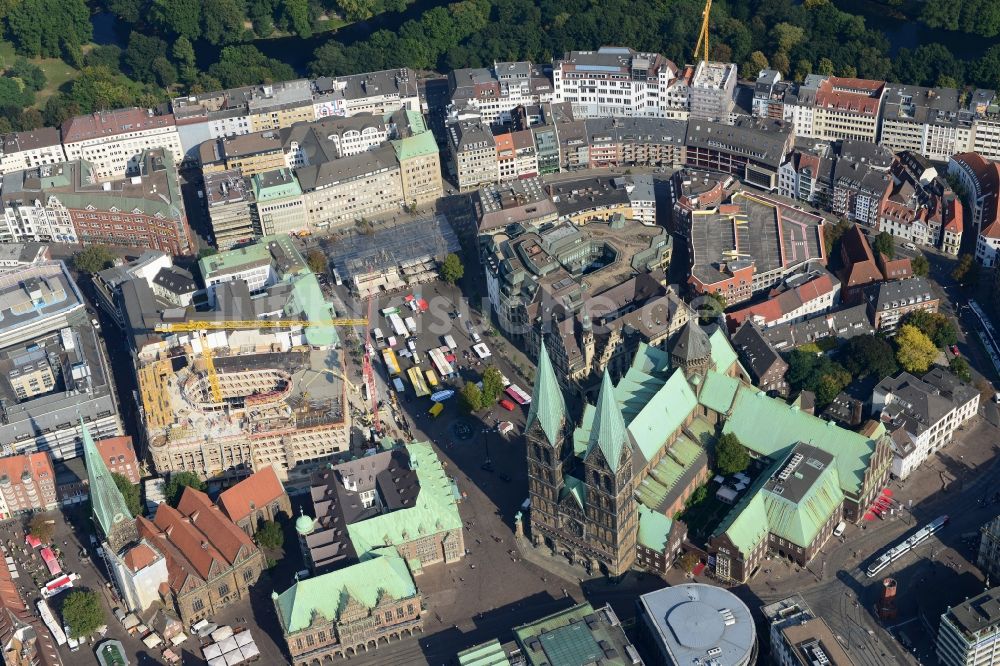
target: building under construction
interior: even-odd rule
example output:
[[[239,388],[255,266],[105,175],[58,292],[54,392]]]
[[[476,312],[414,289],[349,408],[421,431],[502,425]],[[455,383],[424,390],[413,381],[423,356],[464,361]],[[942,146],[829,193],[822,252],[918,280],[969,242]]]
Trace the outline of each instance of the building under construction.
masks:
[[[457,236],[443,214],[374,229],[366,226],[338,239],[329,249],[330,262],[347,280],[352,291],[361,298],[437,279],[440,264],[448,253],[459,251],[461,247]]]
[[[146,283],[122,285],[122,299],[132,335],[146,445],[156,471],[191,471],[204,478],[241,477],[271,464],[282,480],[292,484],[307,481],[312,468],[349,449],[350,424],[339,339],[330,322],[334,313],[302,258],[286,237],[275,237],[253,246],[212,256],[213,266],[201,268],[210,286],[211,309],[161,308],[141,287]],[[262,262],[267,264],[263,281],[257,279],[262,272]]]

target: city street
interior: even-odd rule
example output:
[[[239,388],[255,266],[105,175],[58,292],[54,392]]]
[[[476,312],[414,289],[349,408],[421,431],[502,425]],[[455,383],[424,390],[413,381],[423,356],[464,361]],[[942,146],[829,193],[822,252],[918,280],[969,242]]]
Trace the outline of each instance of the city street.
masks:
[[[956,434],[956,441],[929,459],[902,485],[894,481],[890,486],[894,496],[904,507],[912,505],[911,511],[900,512],[886,521],[865,521],[862,527],[850,525],[841,539],[831,539],[805,570],[797,570],[774,557],[764,565],[770,573],[759,572],[750,584],[735,590],[753,609],[798,592],[827,623],[860,666],[925,662],[932,657],[932,646],[938,618],[946,608],[984,589],[981,575],[974,565],[975,551],[962,539],[995,515],[995,510],[979,505],[983,495],[1000,484],[1000,459],[996,459],[1000,430],[983,419],[977,419]],[[863,571],[875,556],[938,516],[950,515],[948,527],[871,579]],[[897,580],[897,617],[883,625],[875,619],[874,608],[886,576]],[[898,639],[902,636],[916,647],[915,654],[906,651]]]

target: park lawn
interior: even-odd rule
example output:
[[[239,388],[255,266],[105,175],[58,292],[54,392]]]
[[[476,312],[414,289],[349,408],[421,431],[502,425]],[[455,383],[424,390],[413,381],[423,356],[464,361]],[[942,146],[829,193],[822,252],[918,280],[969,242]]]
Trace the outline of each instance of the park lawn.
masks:
[[[57,91],[61,86],[79,75],[79,71],[58,58],[31,58],[29,61],[39,66],[45,73],[47,82],[45,87],[36,93],[35,108],[42,108],[47,98]],[[0,67],[5,67],[17,57],[13,45],[8,41],[0,39]]]

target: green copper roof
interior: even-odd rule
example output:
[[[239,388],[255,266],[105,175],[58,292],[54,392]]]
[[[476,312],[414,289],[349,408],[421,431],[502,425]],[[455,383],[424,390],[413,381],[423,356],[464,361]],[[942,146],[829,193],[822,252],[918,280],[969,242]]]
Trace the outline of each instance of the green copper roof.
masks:
[[[659,553],[663,553],[673,524],[672,519],[659,512],[653,511],[641,504],[638,508],[638,528],[637,539],[639,543]]]
[[[864,475],[876,444],[874,440],[836,425],[768,396],[753,387],[741,386],[735,398],[731,412],[723,428],[723,433],[733,433],[749,449],[760,455],[776,459],[784,458],[792,447],[801,440],[833,455],[841,487],[846,494],[857,496],[863,485]]]
[[[709,336],[709,340],[711,347],[711,355],[712,361],[716,370],[721,373],[726,373],[733,364],[738,362],[738,356],[725,333],[721,328],[716,328],[714,332]]]
[[[571,494],[577,502],[582,510],[586,505],[587,488],[584,482],[578,478],[568,474],[564,476],[564,489],[565,493]]]
[[[587,456],[595,448],[599,448],[612,471],[617,471],[622,456],[622,452],[629,442],[629,434],[620,410],[614,395],[614,388],[611,382],[610,375],[606,370],[604,374],[595,412],[594,421],[591,429]]]
[[[710,369],[706,374],[705,379],[698,396],[698,402],[720,414],[727,414],[740,386],[740,382],[733,378]]]
[[[416,472],[420,488],[414,506],[394,511],[354,523],[347,527],[348,534],[360,559],[370,557],[375,549],[418,539],[423,536],[462,528],[462,522],[452,488],[452,482],[445,473],[439,459],[429,444],[425,442],[413,442],[405,446],[409,455],[411,468]]]
[[[436,154],[440,151],[431,131],[424,131],[401,139],[391,141],[393,147],[400,162],[415,158]]]
[[[540,347],[538,369],[534,386],[532,399],[525,427],[526,431],[537,420],[550,443],[557,444],[566,415],[566,409],[564,399],[543,340]]]
[[[509,666],[510,662],[498,639],[494,639],[486,643],[481,644],[460,652],[456,655],[459,666]]]
[[[406,599],[416,595],[416,588],[406,564],[398,555],[390,552],[330,573],[298,581],[274,600],[279,618],[286,632],[290,634],[306,629],[310,625],[314,613],[336,623],[342,610],[347,606],[349,599],[354,599],[369,610],[376,607],[383,594],[393,599]]]
[[[795,503],[784,497],[766,490],[762,491],[770,530],[775,535],[803,548],[808,547],[822,527],[843,502],[844,496],[839,486],[839,481],[835,467],[826,467],[799,502]]]
[[[313,531],[314,525],[313,519],[303,513],[295,520],[295,529],[299,534],[308,535]]]
[[[97,521],[104,536],[107,537],[115,524],[132,517],[126,503],[102,457],[98,451],[95,443],[81,417],[80,424],[83,442],[85,464],[89,481],[89,492],[91,500],[93,516]]]
[[[647,461],[652,460],[669,435],[681,426],[697,405],[697,399],[682,372],[676,371],[627,426],[629,430]]]
[[[713,533],[713,536],[726,534],[732,543],[744,554],[748,553],[767,536],[769,528],[763,494],[761,490],[774,473],[780,468],[782,461],[778,461],[762,472],[755,478],[743,497],[729,512]]]
[[[290,318],[303,317],[307,320],[314,321],[327,320],[336,317],[333,305],[326,301],[314,273],[309,273],[292,278],[293,289],[291,297],[286,305],[285,315]],[[307,343],[312,346],[325,347],[336,345],[339,341],[339,336],[334,326],[309,326],[304,329]]]

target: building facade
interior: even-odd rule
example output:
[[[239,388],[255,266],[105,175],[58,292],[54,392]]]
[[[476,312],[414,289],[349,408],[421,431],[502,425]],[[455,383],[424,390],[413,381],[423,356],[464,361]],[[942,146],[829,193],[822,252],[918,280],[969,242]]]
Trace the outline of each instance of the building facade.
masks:
[[[273,592],[272,597],[293,666],[311,666],[326,659],[352,656],[378,648],[382,641],[397,640],[423,629],[423,602],[404,561],[400,556],[391,553],[377,556],[344,569],[296,581],[293,586],[281,594]]]
[[[74,117],[64,122],[62,128],[62,139],[67,161],[84,160],[92,165],[94,177],[98,182],[120,180],[140,166],[142,155],[152,150],[166,151],[175,159],[184,154],[173,114],[156,115],[150,110],[135,107],[110,111],[99,111],[89,115]]]
[[[55,473],[49,455],[43,452],[0,458],[0,519],[4,520],[20,515],[37,511],[50,511],[58,506]]]
[[[992,664],[1000,660],[1000,588],[993,588],[956,606],[952,607],[942,614],[937,634],[936,653],[938,660],[945,666],[977,666],[981,664]]]

